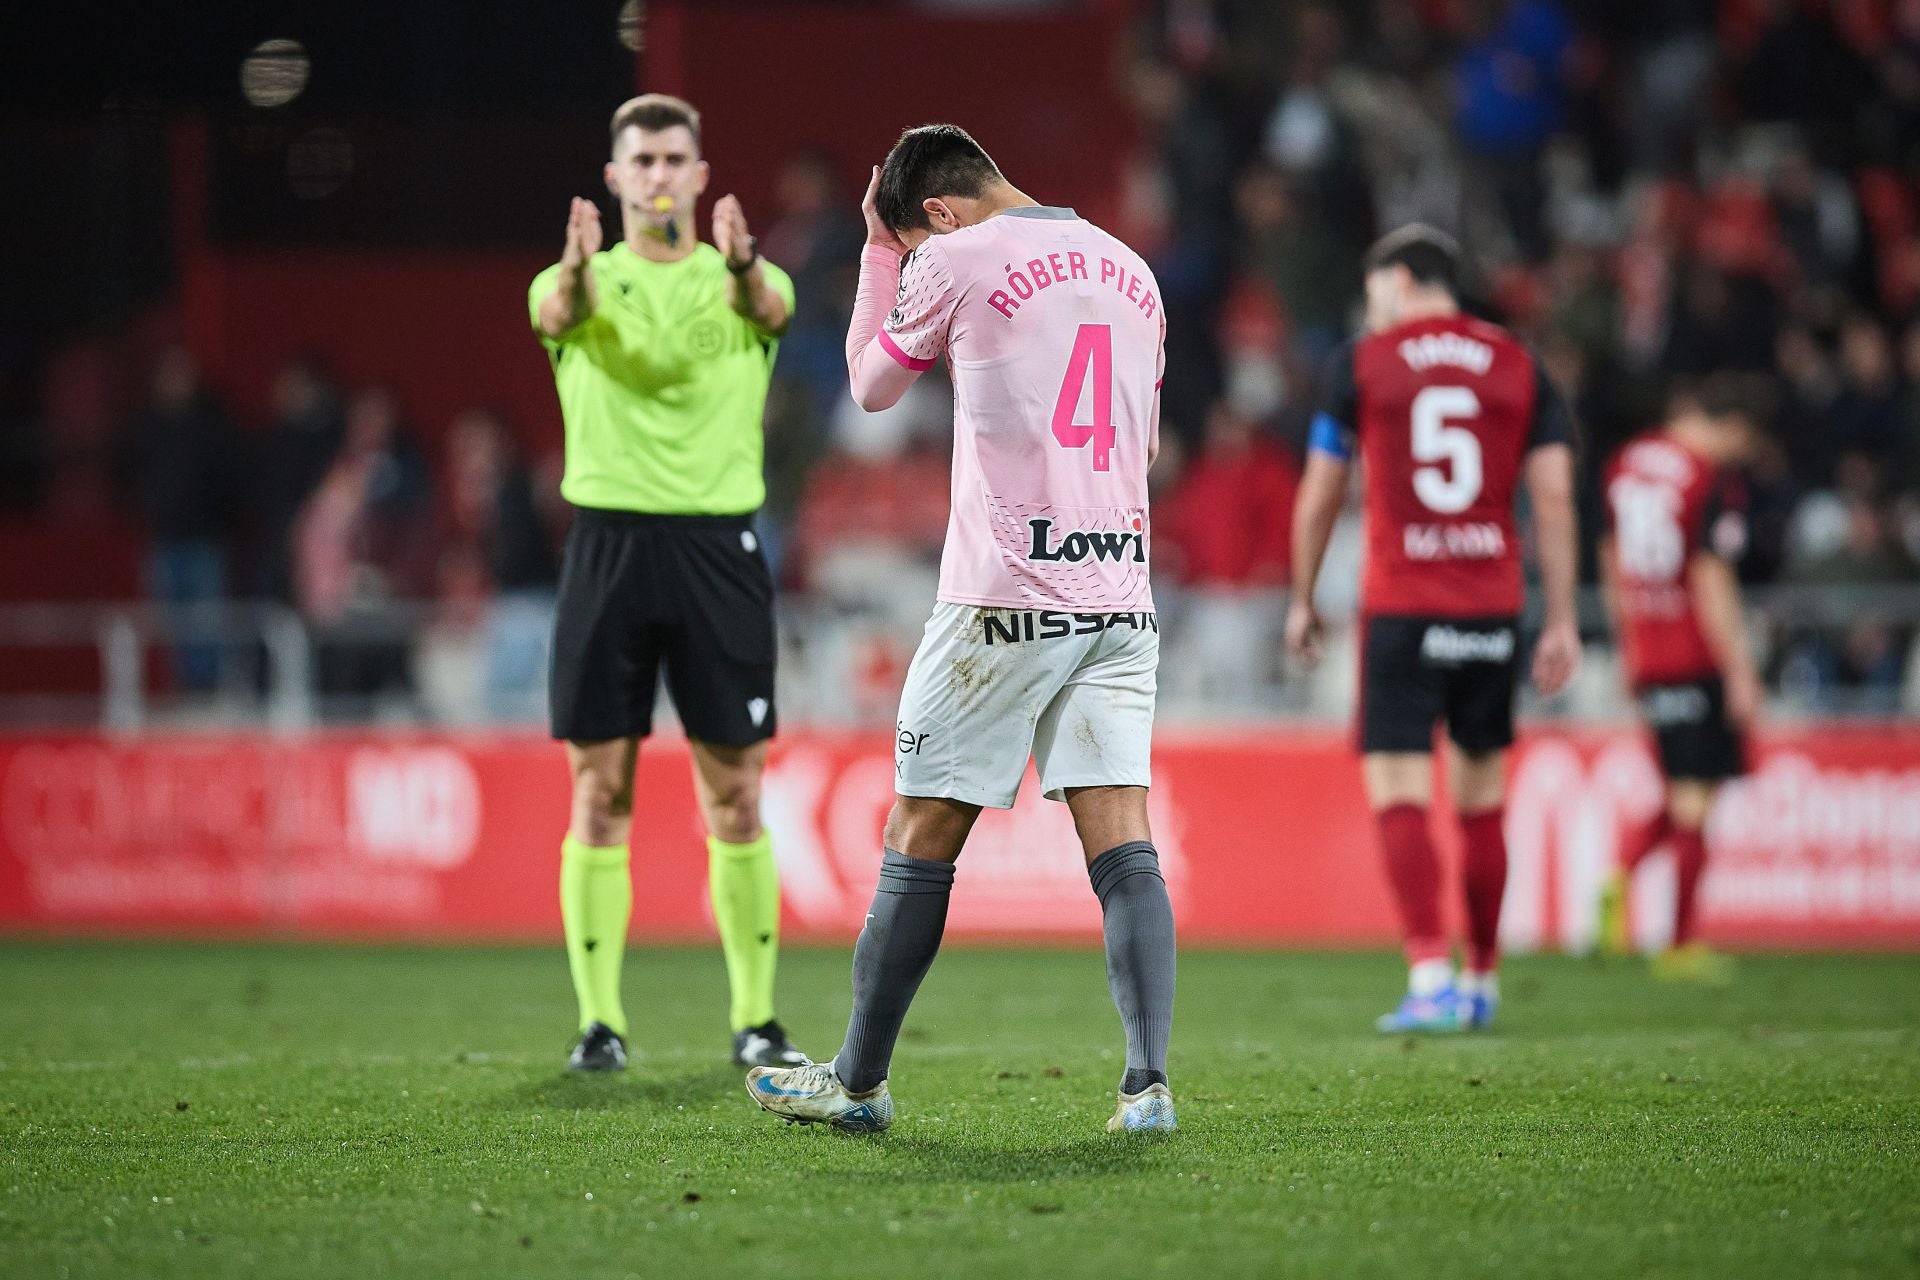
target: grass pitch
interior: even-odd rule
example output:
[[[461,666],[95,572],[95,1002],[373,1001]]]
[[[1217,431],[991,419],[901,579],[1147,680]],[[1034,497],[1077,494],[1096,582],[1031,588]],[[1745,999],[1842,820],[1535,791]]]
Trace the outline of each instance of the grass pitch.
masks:
[[[636,951],[626,977],[640,1055],[624,1077],[565,1077],[572,1003],[561,951],[14,943],[0,945],[0,1275],[294,1277],[789,1275],[865,1276],[1380,1276],[1913,1275],[1920,1270],[1920,959],[1887,957],[1749,959],[1730,992],[1655,987],[1639,967],[1542,958],[1512,962],[1499,1033],[1418,1043],[1369,1033],[1402,979],[1389,955],[1191,953],[1183,957],[1172,1067],[1182,1132],[1162,1140],[1105,1135],[1121,1045],[1097,951],[944,953],[924,988],[895,1063],[896,1129],[875,1139],[787,1126],[753,1108],[725,1057],[724,982],[717,950]],[[847,1009],[847,954],[791,950],[782,962],[783,1016],[806,1049],[832,1053]]]

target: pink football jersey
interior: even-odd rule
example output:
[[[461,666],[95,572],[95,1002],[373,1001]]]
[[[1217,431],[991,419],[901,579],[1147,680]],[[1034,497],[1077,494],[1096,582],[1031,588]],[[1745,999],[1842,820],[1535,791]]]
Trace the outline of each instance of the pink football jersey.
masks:
[[[973,605],[1103,611],[1151,610],[1147,469],[1157,439],[1160,383],[1164,361],[1164,314],[1151,271],[1131,249],[1066,208],[1022,206],[924,242],[902,262],[884,248],[867,249],[849,354],[858,399],[863,375],[875,381],[880,350],[904,371],[923,371],[945,354],[954,387],[954,444],[950,515],[938,593],[940,601]],[[876,333],[872,322],[885,287],[895,303]]]

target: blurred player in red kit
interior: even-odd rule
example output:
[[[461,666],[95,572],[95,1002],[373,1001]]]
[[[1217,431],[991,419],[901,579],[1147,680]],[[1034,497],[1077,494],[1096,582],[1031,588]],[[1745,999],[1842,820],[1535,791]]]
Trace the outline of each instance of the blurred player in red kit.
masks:
[[[1581,656],[1574,613],[1577,555],[1573,500],[1574,430],[1568,409],[1531,352],[1506,331],[1463,314],[1457,301],[1458,251],[1450,236],[1415,224],[1383,237],[1365,263],[1366,333],[1335,353],[1326,374],[1294,520],[1295,593],[1286,628],[1290,649],[1309,663],[1320,654],[1321,626],[1313,604],[1314,587],[1356,452],[1362,464],[1367,560],[1361,592],[1361,680],[1359,731],[1365,782],[1403,931],[1411,978],[1403,1001],[1375,1024],[1383,1032],[1463,1030],[1488,1026],[1498,1006],[1498,925],[1508,869],[1504,831],[1505,753],[1513,739],[1513,704],[1521,658],[1519,629],[1524,587],[1513,501],[1523,477],[1531,502],[1545,603],[1544,627],[1534,650],[1532,675],[1541,693],[1554,694],[1570,680]],[[1441,915],[1441,869],[1429,827],[1434,727],[1441,722],[1451,741],[1448,773],[1465,847],[1463,881],[1468,929],[1465,969],[1457,976]]]
[[[1628,880],[1649,853],[1665,846],[1675,855],[1677,887],[1672,944],[1652,959],[1657,976],[1718,983],[1731,977],[1731,964],[1696,939],[1698,893],[1707,858],[1703,829],[1720,784],[1745,771],[1745,734],[1762,704],[1762,688],[1748,648],[1734,563],[1745,549],[1744,487],[1735,466],[1745,457],[1765,411],[1767,389],[1750,375],[1718,374],[1679,396],[1669,425],[1630,441],[1615,458],[1606,475],[1607,532],[1601,547],[1602,574],[1628,680],[1656,743],[1666,787],[1661,810],[1649,824],[1628,834],[1619,866],[1603,891],[1600,916],[1602,948],[1623,954],[1629,947],[1625,907]]]

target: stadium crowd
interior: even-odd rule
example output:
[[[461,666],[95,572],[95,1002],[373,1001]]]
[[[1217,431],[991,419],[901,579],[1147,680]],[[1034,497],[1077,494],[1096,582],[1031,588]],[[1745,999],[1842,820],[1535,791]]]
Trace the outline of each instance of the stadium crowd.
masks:
[[[1369,5],[1275,5],[1263,0],[1160,0],[1147,8],[1115,69],[1137,132],[1109,207],[1085,211],[1141,250],[1156,269],[1169,313],[1163,456],[1154,476],[1161,604],[1185,625],[1170,626],[1169,696],[1271,709],[1290,704],[1277,636],[1288,578],[1288,516],[1321,363],[1356,323],[1359,252],[1378,231],[1417,218],[1456,232],[1476,267],[1472,303],[1534,342],[1576,409],[1587,446],[1583,501],[1590,577],[1601,460],[1658,418],[1674,385],[1713,368],[1764,371],[1778,392],[1771,429],[1749,471],[1751,543],[1740,570],[1748,583],[1872,587],[1878,606],[1775,631],[1768,671],[1776,685],[1888,711],[1901,704],[1916,618],[1885,588],[1915,580],[1920,541],[1920,0],[1678,0],[1650,6],[1547,0],[1375,0]],[[122,436],[123,480],[154,541],[150,579],[165,600],[258,595],[291,602],[316,632],[322,692],[353,699],[417,686],[417,652],[362,620],[395,601],[437,601],[485,650],[486,683],[500,715],[536,709],[544,623],[564,517],[554,457],[523,458],[512,425],[479,406],[459,418],[439,459],[426,457],[391,392],[334,386],[319,360],[289,365],[264,432],[237,432],[184,351],[169,351],[154,370],[150,408]],[[942,531],[949,431],[946,388],[925,381],[890,412],[861,414],[846,397],[843,346],[862,228],[838,158],[805,151],[789,158],[763,221],[762,252],[791,272],[802,304],[782,348],[768,413],[765,541],[796,618],[835,618],[834,679],[884,709],[930,595]],[[192,688],[212,683],[211,656],[189,648],[176,654],[176,679]],[[830,643],[801,625],[789,648]]]

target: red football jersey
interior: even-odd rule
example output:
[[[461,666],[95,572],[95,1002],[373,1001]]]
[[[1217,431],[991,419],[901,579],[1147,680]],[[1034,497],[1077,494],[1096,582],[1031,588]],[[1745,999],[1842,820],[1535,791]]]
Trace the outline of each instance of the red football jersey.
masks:
[[[1367,555],[1360,605],[1364,614],[1472,618],[1518,614],[1523,604],[1523,579],[1513,507],[1524,456],[1535,446],[1574,443],[1570,415],[1530,350],[1502,328],[1466,315],[1421,319],[1361,337],[1335,356],[1327,375],[1325,400],[1314,426],[1315,447],[1338,453],[1336,437],[1350,443],[1356,435],[1363,468]]]
[[[1705,679],[1720,673],[1701,627],[1688,581],[1688,568],[1697,552],[1706,551],[1732,559],[1740,554],[1745,542],[1744,495],[1736,474],[1723,471],[1663,430],[1636,437],[1621,450],[1606,471],[1606,509],[1617,574],[1622,651],[1628,678],[1635,688]]]

